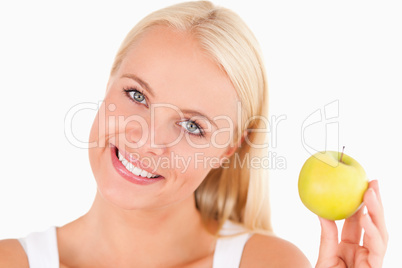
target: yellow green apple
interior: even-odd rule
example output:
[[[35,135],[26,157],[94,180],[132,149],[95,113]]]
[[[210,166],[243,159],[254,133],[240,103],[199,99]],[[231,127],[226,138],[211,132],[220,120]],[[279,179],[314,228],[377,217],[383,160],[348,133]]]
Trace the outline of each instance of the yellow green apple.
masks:
[[[301,200],[306,207],[314,213],[323,218],[331,220],[339,220],[347,218],[354,214],[358,209],[362,203],[364,194],[368,187],[368,181],[365,171],[359,163],[351,157],[343,153],[335,151],[326,151],[316,153],[307,159],[302,168],[299,176],[298,187],[299,193]]]

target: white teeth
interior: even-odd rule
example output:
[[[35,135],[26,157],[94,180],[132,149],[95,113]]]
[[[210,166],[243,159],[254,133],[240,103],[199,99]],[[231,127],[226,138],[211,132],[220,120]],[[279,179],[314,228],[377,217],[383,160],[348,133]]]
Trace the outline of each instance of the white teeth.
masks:
[[[140,176],[147,177],[148,172],[143,170],[140,175]]]
[[[120,152],[119,150],[118,153],[118,157],[121,162],[124,158]]]
[[[120,152],[119,150],[118,153],[118,158],[126,168],[128,170],[135,175],[145,177],[147,178],[156,177],[157,175],[150,173],[137,167],[136,167],[130,162],[126,159],[124,157]]]
[[[140,168],[136,167],[135,166],[133,170],[131,170],[132,173],[138,176],[141,174],[142,170]]]
[[[129,162],[125,165],[127,169],[131,172],[132,172],[133,168],[134,168],[132,164],[132,163]]]

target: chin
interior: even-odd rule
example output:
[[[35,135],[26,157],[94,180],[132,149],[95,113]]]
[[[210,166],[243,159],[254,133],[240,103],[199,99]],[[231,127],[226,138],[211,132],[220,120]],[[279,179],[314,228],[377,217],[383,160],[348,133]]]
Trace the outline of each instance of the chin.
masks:
[[[128,193],[128,194],[124,192],[119,189],[115,189],[112,187],[103,187],[99,184],[97,189],[98,193],[102,199],[102,203],[106,202],[108,204],[120,209],[127,210],[133,210],[150,209],[155,208],[155,202],[146,197],[135,196],[135,193]]]
[[[146,188],[140,185],[137,185],[129,182],[119,175],[114,169],[111,163],[111,159],[108,153],[109,147],[104,148],[94,148],[89,150],[89,156],[91,167],[97,186],[97,194],[101,199],[107,203],[125,210],[131,210],[149,208],[153,208],[159,202],[157,197],[161,195],[161,189],[154,188],[150,187]]]

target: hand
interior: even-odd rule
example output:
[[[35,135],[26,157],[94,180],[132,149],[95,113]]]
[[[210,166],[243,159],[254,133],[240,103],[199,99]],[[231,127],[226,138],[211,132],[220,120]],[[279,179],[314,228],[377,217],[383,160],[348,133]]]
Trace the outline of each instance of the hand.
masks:
[[[318,260],[315,268],[343,267],[374,268],[382,267],[383,258],[385,254],[388,241],[388,234],[386,228],[383,208],[378,187],[378,180],[370,181],[368,190],[365,192],[363,201],[364,205],[352,216],[345,220],[342,232],[340,244],[338,241],[338,231],[335,222],[321,218],[319,218],[321,225],[321,241]],[[362,229],[364,229],[363,244],[359,245],[361,237]],[[369,214],[363,214],[363,209],[365,205]]]

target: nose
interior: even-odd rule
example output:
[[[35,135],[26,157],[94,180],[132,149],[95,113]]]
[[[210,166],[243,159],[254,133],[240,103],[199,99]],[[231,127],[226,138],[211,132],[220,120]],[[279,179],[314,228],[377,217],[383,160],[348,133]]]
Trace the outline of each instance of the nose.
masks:
[[[168,135],[166,127],[160,119],[159,122],[155,122],[152,126],[148,120],[147,124],[142,124],[139,126],[134,127],[126,131],[126,137],[130,144],[134,144],[138,152],[143,156],[149,155],[160,156],[166,153],[168,141],[167,140]]]

